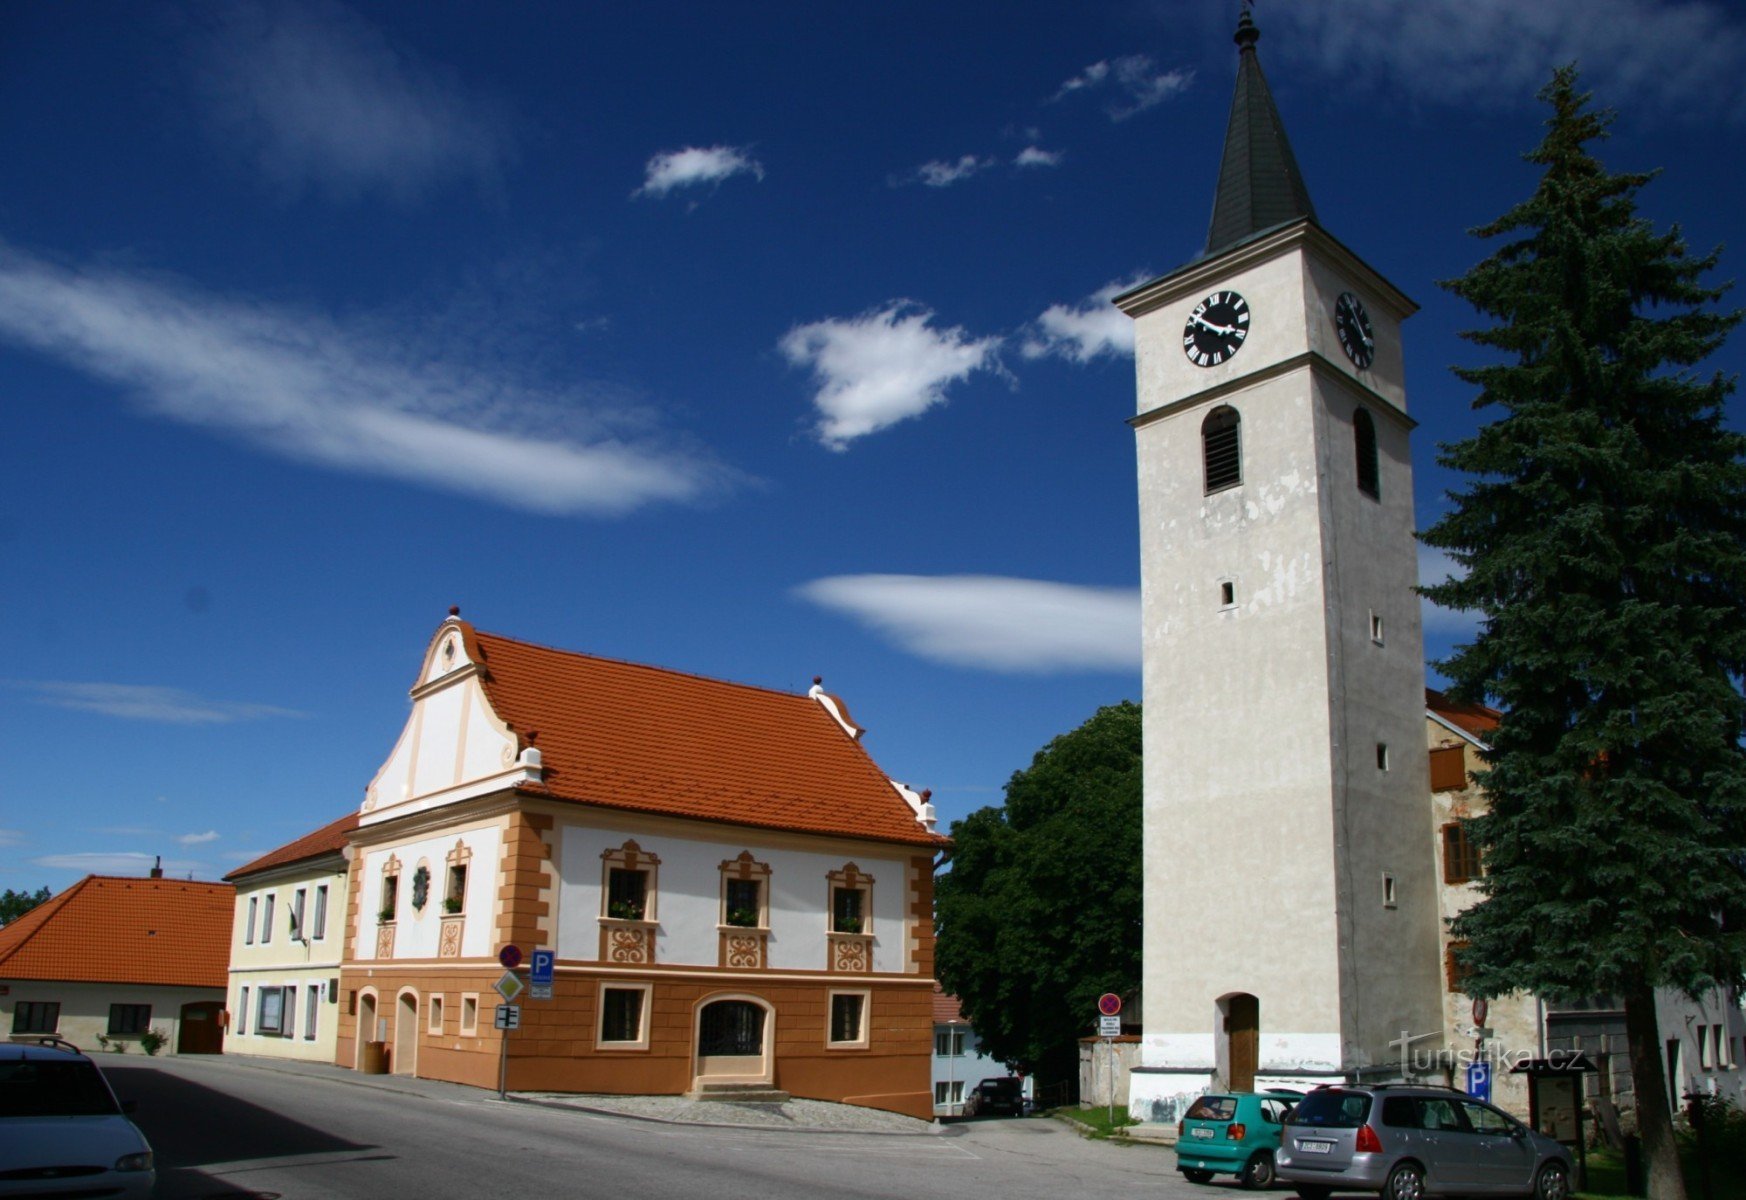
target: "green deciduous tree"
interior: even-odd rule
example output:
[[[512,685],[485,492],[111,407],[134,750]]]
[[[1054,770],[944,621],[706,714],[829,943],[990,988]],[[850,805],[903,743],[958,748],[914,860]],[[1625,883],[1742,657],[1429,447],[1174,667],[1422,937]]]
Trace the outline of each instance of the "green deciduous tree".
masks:
[[[3,927],[50,898],[52,893],[46,886],[33,893],[7,889],[0,893],[0,927]]]
[[[1051,1082],[1077,1079],[1079,1038],[1094,1032],[1097,997],[1104,992],[1131,993],[1140,981],[1142,889],[1141,848],[1141,709],[1130,701],[1102,708],[1078,729],[1054,739],[1006,784],[1004,807],[986,807],[953,824],[953,866],[937,883],[937,973],[945,989],[956,994],[989,1054]]]
[[[1652,175],[1608,173],[1587,148],[1606,133],[1612,114],[1591,109],[1568,66],[1540,94],[1552,109],[1543,143],[1526,157],[1544,171],[1533,195],[1475,234],[1500,241],[1492,256],[1446,286],[1494,322],[1466,337],[1498,353],[1492,364],[1456,370],[1498,416],[1470,439],[1444,447],[1440,460],[1470,478],[1423,540],[1448,551],[1466,576],[1425,589],[1437,603],[1483,616],[1478,635],[1440,665],[1464,698],[1490,700],[1505,712],[1488,753],[1490,812],[1468,826],[1486,862],[1481,901],[1454,922],[1473,995],[1493,996],[1521,989],[1552,997],[1606,993],[1623,999],[1637,1109],[1655,1200],[1683,1197],[1654,1012],[1656,986],[1696,993],[1741,982],[1746,950],[1746,757],[1741,750],[1746,634],[1746,440],[1720,423],[1732,379],[1695,373],[1741,318],[1713,307],[1722,290],[1704,285],[1718,254],[1690,255],[1677,227],[1660,234],[1637,214],[1636,197]]]

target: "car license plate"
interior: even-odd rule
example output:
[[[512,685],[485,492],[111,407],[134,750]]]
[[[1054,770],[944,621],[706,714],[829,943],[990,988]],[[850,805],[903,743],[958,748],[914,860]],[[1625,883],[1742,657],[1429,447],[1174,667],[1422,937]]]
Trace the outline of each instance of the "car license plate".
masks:
[[[1299,1149],[1303,1152],[1313,1154],[1327,1154],[1331,1152],[1334,1143],[1330,1141],[1302,1140],[1298,1142]]]
[[[1198,1127],[1190,1131],[1192,1136],[1197,1138],[1210,1139],[1214,1137],[1214,1132],[1210,1129]]]

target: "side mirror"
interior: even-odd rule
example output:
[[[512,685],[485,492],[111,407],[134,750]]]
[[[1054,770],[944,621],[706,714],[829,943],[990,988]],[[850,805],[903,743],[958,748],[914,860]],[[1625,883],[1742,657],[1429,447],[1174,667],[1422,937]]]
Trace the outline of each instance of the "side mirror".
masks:
[[[1516,1124],[1511,1126],[1510,1132],[1510,1136],[1518,1141],[1526,1139],[1528,1131],[1525,1126]]]

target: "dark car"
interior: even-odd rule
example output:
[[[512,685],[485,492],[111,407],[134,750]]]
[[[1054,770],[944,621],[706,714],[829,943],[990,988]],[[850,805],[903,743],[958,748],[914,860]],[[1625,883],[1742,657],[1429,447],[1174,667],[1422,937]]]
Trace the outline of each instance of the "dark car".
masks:
[[[998,1077],[981,1080],[972,1090],[965,1104],[965,1115],[1000,1115],[1023,1116],[1027,1109],[1027,1102],[1023,1090],[1023,1080],[1017,1077]]]

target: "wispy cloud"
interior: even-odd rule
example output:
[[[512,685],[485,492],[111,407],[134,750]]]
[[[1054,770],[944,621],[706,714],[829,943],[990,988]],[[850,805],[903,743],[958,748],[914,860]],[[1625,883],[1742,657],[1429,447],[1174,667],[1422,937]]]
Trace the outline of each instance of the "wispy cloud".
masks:
[[[268,718],[303,716],[294,710],[263,704],[210,700],[177,688],[102,682],[32,681],[8,681],[12,687],[31,693],[38,702],[55,707],[90,712],[123,719],[175,724],[221,724]]]
[[[945,403],[947,389],[977,371],[995,367],[1000,337],[972,338],[960,327],[935,327],[933,312],[907,301],[893,301],[883,308],[845,319],[828,319],[794,327],[781,340],[778,347],[793,366],[810,368],[818,388],[812,400],[819,416],[817,434],[826,447],[841,452],[854,440]]]
[[[644,183],[632,192],[632,196],[662,197],[677,189],[712,186],[737,175],[748,174],[761,181],[764,176],[764,167],[751,157],[747,149],[727,146],[708,147],[690,147],[658,154],[647,161]]]
[[[611,413],[592,411],[588,395],[519,382],[513,367],[491,361],[477,366],[413,354],[407,329],[371,332],[366,321],[337,322],[322,316],[209,296],[176,282],[106,271],[68,269],[0,245],[0,335],[127,388],[154,415],[233,437],[282,457],[353,473],[388,477],[541,513],[613,515],[656,501],[684,502],[732,485],[736,478],[703,455],[673,448],[648,433],[630,441],[607,428]]]
[[[136,876],[145,876],[159,859],[157,855],[135,852],[80,852],[44,856],[32,859],[32,864],[42,868],[97,874]],[[162,860],[161,867],[167,875],[177,876],[205,871],[205,864],[195,860],[170,860]]]
[[[1151,277],[1143,271],[1126,279],[1109,282],[1077,305],[1059,304],[1050,306],[1033,323],[1020,348],[1022,356],[1032,360],[1053,355],[1083,364],[1102,356],[1132,356],[1134,348],[1133,320],[1111,303],[1112,298]]]
[[[196,46],[195,78],[207,101],[213,132],[219,142],[248,156],[271,181],[294,195],[312,187],[340,200],[375,191],[405,202],[449,181],[471,179],[493,187],[511,149],[507,122],[495,102],[467,92],[449,72],[421,61],[353,11],[330,0],[287,0],[277,3],[229,3],[216,7],[217,27]]]
[[[945,188],[968,179],[996,165],[996,159],[972,154],[966,154],[955,160],[930,160],[907,174],[892,176],[888,182],[894,187],[915,183],[934,188]]]
[[[1421,619],[1424,632],[1448,640],[1458,640],[1468,638],[1476,634],[1482,621],[1482,615],[1476,612],[1457,611],[1439,606],[1427,598],[1421,598]],[[1445,551],[1421,544],[1418,548],[1418,575],[1421,586],[1437,584],[1452,578],[1462,578],[1466,573]]]
[[[1033,145],[1025,148],[1013,160],[1015,166],[1023,168],[1044,167],[1055,167],[1060,165],[1064,158],[1063,152],[1045,150],[1037,146]]]
[[[1096,62],[1063,83],[1049,101],[1056,102],[1080,92],[1095,92],[1109,96],[1104,109],[1112,120],[1121,121],[1152,108],[1187,89],[1193,82],[1194,70],[1185,68],[1160,70],[1149,55],[1134,54]]]
[[[9,847],[25,844],[27,839],[21,831],[5,829],[0,829],[0,847]]]
[[[1626,110],[1644,106],[1658,116],[1693,121],[1746,120],[1746,21],[1738,4],[1709,0],[1543,0],[1530,4],[1506,0],[1303,0],[1267,10],[1267,47],[1285,57],[1308,60],[1331,77],[1430,102],[1489,108],[1527,106],[1556,65],[1576,59],[1582,64],[1585,85],[1598,90],[1600,101]]]
[[[199,833],[193,833],[181,835],[176,839],[179,844],[189,846],[204,844],[219,840],[220,835],[215,829]]]
[[[991,576],[926,576],[871,574],[823,578],[800,586],[795,593],[804,599],[850,616],[913,655],[939,663],[1009,673],[1126,672],[1139,670],[1141,645],[1138,589],[1085,587],[1045,581]]]

